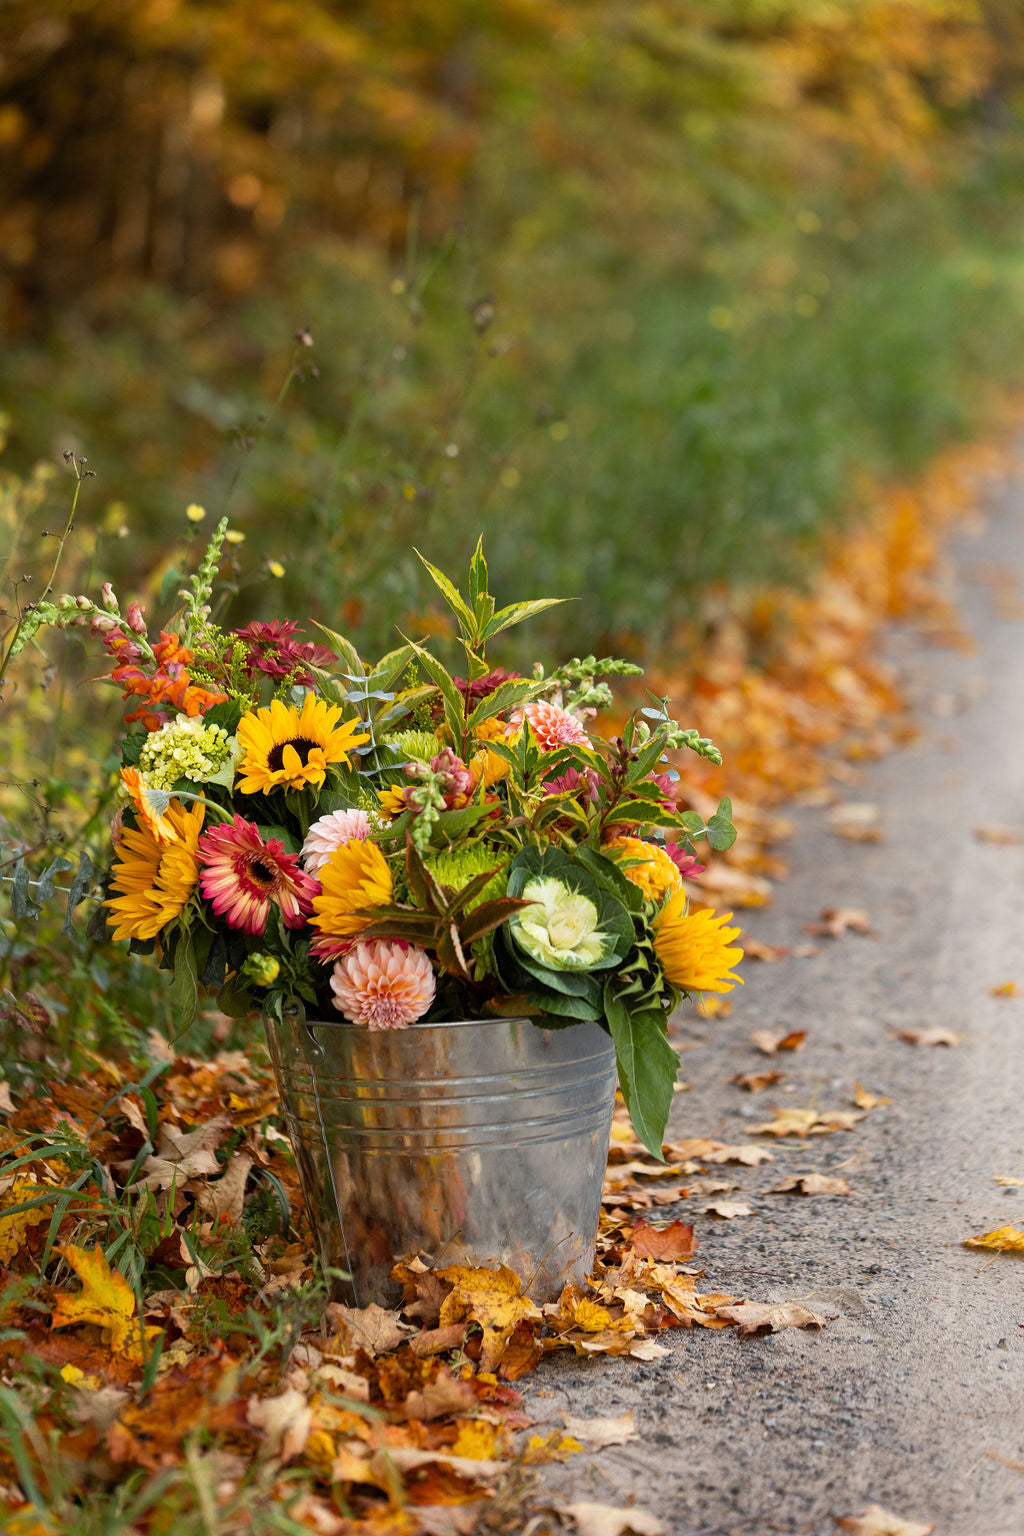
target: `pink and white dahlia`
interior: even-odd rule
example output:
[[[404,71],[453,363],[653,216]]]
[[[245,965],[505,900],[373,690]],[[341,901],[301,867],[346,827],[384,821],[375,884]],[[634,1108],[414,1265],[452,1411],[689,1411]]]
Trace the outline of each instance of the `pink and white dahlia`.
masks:
[[[526,704],[522,710],[517,709],[510,717],[509,730],[510,734],[521,727],[524,717],[528,721],[540,747],[547,752],[562,746],[571,745],[590,746],[590,739],[578,718],[567,710],[555,704],[540,700],[536,700]]]
[[[429,958],[423,949],[398,941],[378,940],[357,943],[335,964],[330,984],[335,996],[332,1003],[349,1021],[375,1029],[395,1029],[404,1027],[424,1016],[435,996],[435,978]]]
[[[312,911],[312,898],[320,893],[319,882],[301,869],[297,856],[286,852],[280,839],[263,840],[256,825],[235,814],[232,823],[215,826],[206,831],[198,844],[198,859],[203,871],[199,879],[203,895],[211,901],[216,914],[223,917],[229,926],[259,937],[264,933],[271,902],[277,905],[286,928],[303,927]]]
[[[301,850],[300,857],[305,868],[310,874],[315,874],[335,850],[353,840],[365,840],[371,832],[371,823],[367,812],[361,809],[346,809],[322,816],[311,825]]]

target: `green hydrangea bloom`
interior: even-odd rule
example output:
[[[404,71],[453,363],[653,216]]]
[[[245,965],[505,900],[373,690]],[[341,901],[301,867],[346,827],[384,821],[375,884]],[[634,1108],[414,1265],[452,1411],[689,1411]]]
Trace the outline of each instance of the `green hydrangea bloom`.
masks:
[[[201,716],[191,717],[180,715],[148,735],[142,747],[139,760],[140,775],[149,787],[168,790],[179,780],[184,778],[196,783],[214,783],[231,787],[242,752],[235,739],[222,726],[206,723]]]

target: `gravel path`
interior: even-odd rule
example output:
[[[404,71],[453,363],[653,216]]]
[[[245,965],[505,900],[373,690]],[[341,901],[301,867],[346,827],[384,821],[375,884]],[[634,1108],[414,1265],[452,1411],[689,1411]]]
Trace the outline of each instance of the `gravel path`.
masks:
[[[664,1334],[672,1354],[654,1364],[553,1358],[530,1381],[527,1407],[555,1428],[563,1415],[635,1415],[636,1439],[551,1469],[544,1480],[554,1507],[573,1499],[636,1507],[661,1517],[670,1536],[823,1536],[873,1502],[947,1536],[1021,1536],[1024,1531],[1024,1258],[965,1249],[961,1239],[1008,1224],[1024,1230],[1024,1188],[998,1186],[996,1175],[1024,1177],[1024,848],[977,839],[978,825],[1024,829],[1024,610],[1017,587],[1024,564],[1024,486],[1003,492],[984,525],[952,549],[962,621],[978,643],[974,653],[932,648],[914,634],[894,634],[891,645],[919,711],[921,734],[915,744],[868,768],[843,797],[879,804],[884,836],[878,843],[847,841],[827,832],[821,810],[799,810],[797,834],[784,850],[792,869],[770,909],[743,914],[748,934],[769,943],[818,947],[812,956],[745,965],[747,984],[727,1020],[689,1025],[683,1070],[694,1091],[677,1097],[672,1134],[749,1141],[749,1125],[770,1118],[770,1105],[849,1110],[854,1081],[891,1098],[849,1132],[770,1144],[776,1160],[757,1168],[729,1169],[755,1214],[726,1222],[701,1214],[696,1200],[646,1214],[696,1220],[707,1287],[754,1300],[798,1298],[831,1319],[820,1334],[794,1330],[743,1342],[734,1330]],[[827,907],[867,909],[877,935],[808,940],[803,929]],[[849,1198],[768,1194],[786,1174],[840,1170],[853,1189]],[[770,1063],[749,1041],[754,1028],[807,1030],[805,1048]],[[786,1073],[786,1083],[755,1095],[727,1079],[772,1064]],[[895,1038],[898,1031],[934,1029],[964,1036],[957,1048],[911,1046]],[[1016,980],[1021,997],[995,997],[991,988]]]

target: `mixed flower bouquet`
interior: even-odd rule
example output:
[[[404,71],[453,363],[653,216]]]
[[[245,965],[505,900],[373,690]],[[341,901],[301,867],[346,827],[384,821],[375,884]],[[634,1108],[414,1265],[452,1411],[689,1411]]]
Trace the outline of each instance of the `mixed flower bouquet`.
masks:
[[[211,599],[227,526],[224,520],[184,590],[171,626],[154,639],[137,601],[123,613],[108,583],[98,604],[84,597],[60,597],[33,621],[89,623],[114,663],[111,675],[128,701],[112,861],[99,917],[112,934],[170,969],[183,1021],[193,1017],[204,988],[216,993],[221,1010],[237,1017],[257,1007],[278,1014],[287,996],[299,995],[311,1016],[343,1018],[371,1029],[396,1029],[424,1020],[528,1015],[545,1028],[598,1019],[614,1039],[622,1091],[639,1135],[658,1156],[679,1060],[667,1037],[667,1016],[688,994],[730,991],[741,954],[728,915],[689,909],[683,880],[700,874],[696,843],[726,849],[735,836],[727,800],[709,820],[677,807],[667,751],[686,748],[720,762],[712,743],[678,726],[655,696],[609,741],[595,735],[590,720],[612,700],[607,677],[640,672],[626,662],[588,658],[527,677],[490,666],[485,651],[495,636],[559,600],[524,601],[496,611],[481,544],[471,560],[466,595],[426,560],[424,565],[455,616],[465,654],[466,676],[453,676],[426,647],[410,639],[370,667],[344,637],[317,624],[321,641],[301,639],[296,622],[253,622],[227,631],[214,621]]]

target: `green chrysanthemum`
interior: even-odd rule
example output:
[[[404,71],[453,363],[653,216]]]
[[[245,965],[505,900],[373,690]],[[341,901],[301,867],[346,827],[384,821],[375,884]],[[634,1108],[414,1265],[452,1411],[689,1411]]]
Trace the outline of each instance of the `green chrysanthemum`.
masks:
[[[478,845],[470,848],[452,848],[438,853],[430,852],[425,861],[430,872],[439,883],[459,891],[480,875],[490,870],[495,870],[493,877],[470,905],[469,910],[473,910],[483,902],[497,899],[505,894],[507,881],[506,872],[507,860],[495,850]]]
[[[413,760],[428,762],[442,751],[442,745],[437,736],[430,732],[419,730],[409,730],[388,735],[383,738],[383,744],[397,750],[396,762],[404,760]]]

